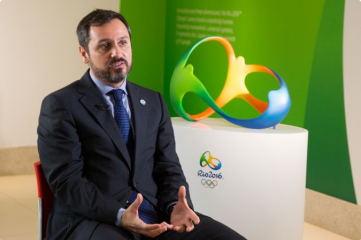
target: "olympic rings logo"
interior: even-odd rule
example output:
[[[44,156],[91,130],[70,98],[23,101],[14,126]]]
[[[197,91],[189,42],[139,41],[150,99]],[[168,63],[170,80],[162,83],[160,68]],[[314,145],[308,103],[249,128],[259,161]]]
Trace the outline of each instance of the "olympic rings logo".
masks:
[[[201,183],[205,188],[210,188],[212,189],[216,187],[217,185],[218,187],[218,182],[215,180],[211,181],[213,180],[209,180],[203,179],[202,178]]]
[[[178,63],[173,73],[170,84],[170,96],[172,105],[177,114],[189,121],[195,121],[204,119],[216,112],[225,119],[230,122],[237,125],[248,128],[261,129],[263,128],[274,127],[283,120],[289,111],[291,104],[289,93],[286,84],[278,74],[269,68],[259,65],[247,65],[244,58],[240,56],[236,58],[232,45],[226,39],[221,37],[212,36],[203,39],[194,44],[184,55]],[[203,84],[193,73],[193,66],[186,63],[193,50],[202,43],[209,41],[218,41],[225,47],[228,57],[228,72],[225,84],[219,96],[214,101]],[[273,90],[268,93],[268,103],[260,100],[253,96],[246,87],[245,80],[246,76],[254,72],[264,72],[269,74],[276,78],[280,84],[279,90]],[[260,116],[252,119],[238,119],[230,116],[221,109],[224,106],[235,98],[240,98],[246,101],[260,113]],[[209,107],[201,113],[195,115],[191,115],[186,112],[181,102],[188,91],[194,93],[200,97]]]
[[[203,153],[200,160],[200,166],[205,167],[207,164],[211,169],[215,170],[219,170],[222,166],[221,161],[219,159],[215,158],[211,155],[210,151],[207,151]]]

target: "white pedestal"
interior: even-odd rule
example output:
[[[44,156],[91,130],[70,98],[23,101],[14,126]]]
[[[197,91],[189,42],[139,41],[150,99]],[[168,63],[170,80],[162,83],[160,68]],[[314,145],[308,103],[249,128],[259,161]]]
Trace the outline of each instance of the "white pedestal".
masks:
[[[208,119],[198,122],[191,122],[178,118],[172,118],[176,141],[177,150],[185,175],[190,186],[190,193],[196,211],[208,215],[230,227],[250,240],[302,240],[304,216],[304,205],[308,133],[306,129],[284,125],[277,125],[275,130],[271,128],[258,130],[239,127],[227,122],[223,119]],[[201,157],[206,151],[219,160],[223,166],[218,170],[213,170],[207,165],[202,167],[200,163]],[[213,160],[213,164],[218,165],[218,160]]]

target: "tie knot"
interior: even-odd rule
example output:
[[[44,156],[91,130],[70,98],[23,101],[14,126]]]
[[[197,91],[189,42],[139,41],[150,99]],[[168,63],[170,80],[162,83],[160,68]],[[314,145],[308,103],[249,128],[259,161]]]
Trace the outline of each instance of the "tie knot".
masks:
[[[122,99],[124,91],[121,89],[114,89],[110,91],[106,94],[108,94],[112,95],[115,101],[117,102],[122,101]]]

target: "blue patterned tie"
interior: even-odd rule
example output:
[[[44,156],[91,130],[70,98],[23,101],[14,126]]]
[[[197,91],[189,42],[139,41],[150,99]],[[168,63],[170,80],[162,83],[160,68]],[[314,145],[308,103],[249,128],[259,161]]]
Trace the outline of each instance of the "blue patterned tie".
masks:
[[[120,89],[114,89],[106,93],[113,96],[115,102],[114,111],[114,115],[115,119],[127,148],[130,155],[132,158],[133,154],[134,144],[131,130],[129,117],[125,108],[122,100],[124,91]],[[152,204],[143,197],[143,201],[139,208],[139,217],[144,223],[151,224],[156,223],[158,219],[157,214]],[[130,204],[134,202],[137,196],[137,191],[133,190],[130,197],[129,196],[128,203]]]
[[[119,128],[124,141],[128,149],[129,154],[132,155],[133,151],[133,142],[129,117],[125,107],[124,108],[123,102],[122,100],[124,91],[120,89],[114,89],[110,91],[107,93],[113,96],[115,102],[114,111],[114,116],[117,124]]]

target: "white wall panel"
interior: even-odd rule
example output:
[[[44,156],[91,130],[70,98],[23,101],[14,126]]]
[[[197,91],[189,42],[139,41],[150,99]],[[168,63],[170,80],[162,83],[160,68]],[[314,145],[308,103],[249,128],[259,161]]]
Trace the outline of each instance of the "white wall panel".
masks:
[[[75,31],[77,25],[81,18],[91,11],[97,8],[104,8],[119,11],[120,5],[120,0],[64,0],[60,1],[48,0],[0,0],[0,129],[0,148],[23,146],[35,146],[37,137],[36,130],[41,101],[47,94],[80,78],[87,68],[82,62],[78,50],[78,45]]]
[[[361,205],[361,1],[357,0],[346,0],[345,5],[344,33],[343,60],[344,64],[343,68],[344,72],[344,89],[345,103],[346,119],[348,142],[354,185],[358,204]]]

